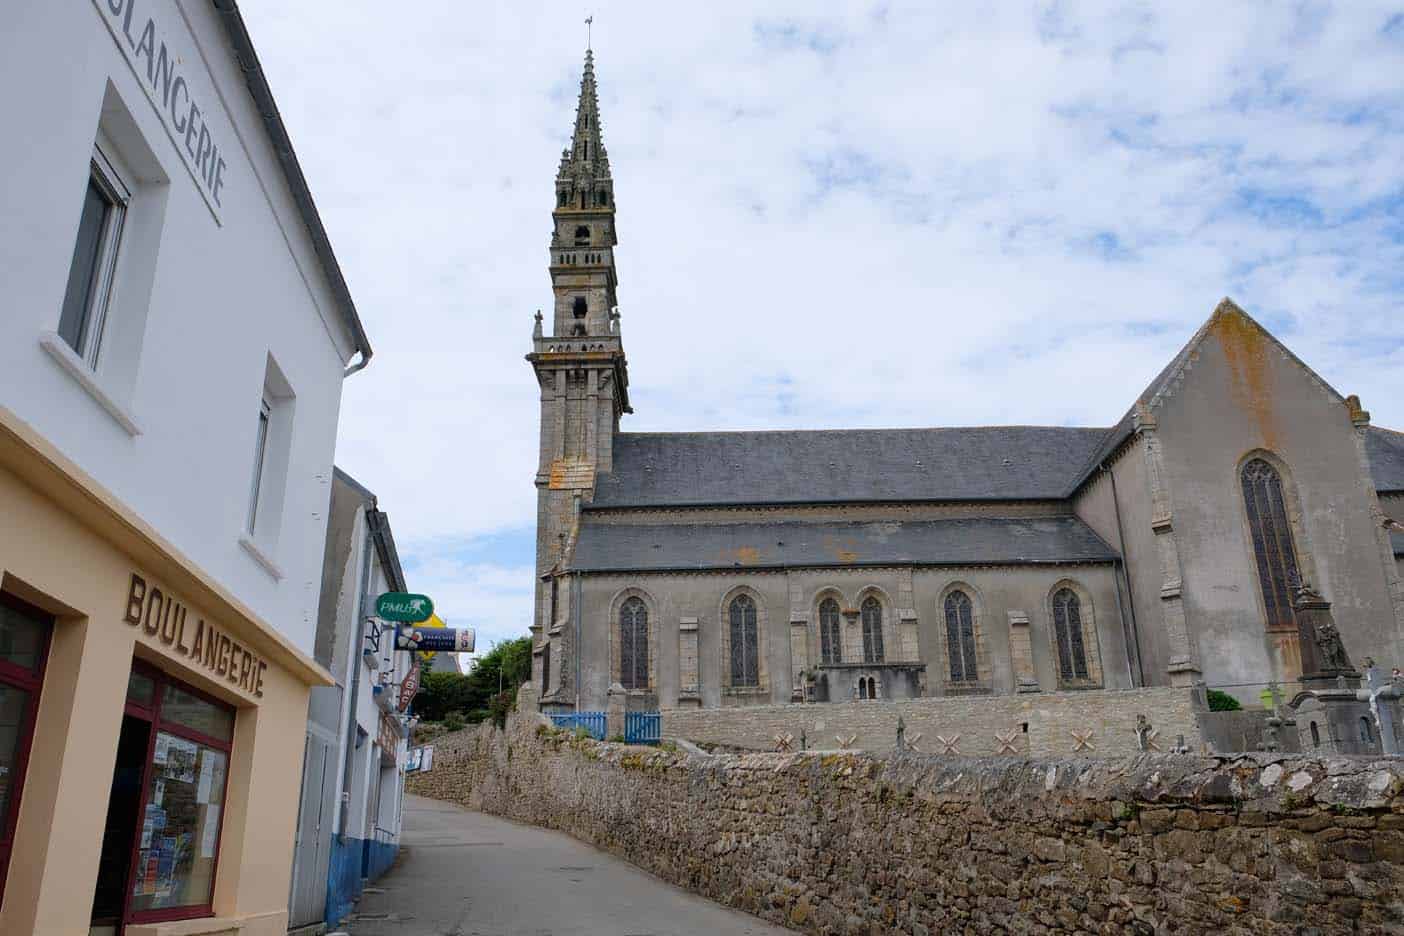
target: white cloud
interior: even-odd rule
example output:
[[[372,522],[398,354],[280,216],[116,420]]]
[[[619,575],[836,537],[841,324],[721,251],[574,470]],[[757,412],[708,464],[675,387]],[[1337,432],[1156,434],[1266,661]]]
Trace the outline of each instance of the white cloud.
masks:
[[[1402,426],[1404,247],[1404,23],[1387,4],[1313,5],[1046,3],[1032,11],[1017,5],[856,4],[819,16],[811,3],[725,3],[683,11],[671,4],[601,3],[592,6],[604,125],[618,196],[620,298],[635,413],[626,429],[998,423],[1111,423],[1226,293],[1279,330],[1289,345],[1343,391],[1360,393],[1380,424]],[[555,168],[574,113],[586,14],[542,3],[371,5],[243,0],[242,9],[376,350],[373,366],[347,383],[338,462],[382,496],[406,554],[433,563],[445,543],[533,524],[537,393],[525,362],[533,311],[550,303],[546,259]],[[529,617],[530,543],[516,539],[501,568],[420,569],[449,616]],[[390,429],[427,440],[424,455],[410,461],[380,444]],[[494,590],[497,574],[521,575],[520,589]]]

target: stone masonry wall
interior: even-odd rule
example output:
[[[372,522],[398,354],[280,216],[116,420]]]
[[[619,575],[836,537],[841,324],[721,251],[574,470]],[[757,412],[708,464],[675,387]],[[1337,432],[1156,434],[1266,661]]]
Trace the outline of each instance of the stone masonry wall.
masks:
[[[506,733],[485,725],[439,740],[433,772],[410,777],[409,791],[569,833],[683,887],[791,928],[812,934],[1123,933],[1322,934],[1404,932],[1404,761],[1255,755],[1221,758],[1157,754],[1105,759],[954,758],[927,755],[803,754],[697,755],[595,742],[538,724],[533,716],[512,716]]]
[[[776,750],[776,735],[791,735],[797,751],[802,730],[810,749],[832,749],[844,746],[876,753],[894,750],[898,717],[904,722],[907,741],[915,740],[919,751],[944,753],[950,741],[962,756],[1012,754],[1051,757],[1074,754],[1137,754],[1136,716],[1143,713],[1156,733],[1152,742],[1162,751],[1172,751],[1180,734],[1193,752],[1204,748],[1191,689],[1166,687],[1132,690],[937,697],[894,701],[871,701],[754,707],[716,710],[694,709],[667,710],[663,714],[663,736],[756,750]]]

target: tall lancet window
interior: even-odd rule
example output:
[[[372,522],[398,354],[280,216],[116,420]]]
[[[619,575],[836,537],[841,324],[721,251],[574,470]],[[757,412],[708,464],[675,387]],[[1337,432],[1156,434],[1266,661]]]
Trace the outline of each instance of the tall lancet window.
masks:
[[[1055,635],[1058,650],[1060,678],[1064,680],[1089,679],[1089,672],[1083,632],[1081,603],[1076,593],[1068,588],[1062,588],[1055,593],[1052,600]]]
[[[754,599],[743,593],[732,600],[729,607],[730,653],[731,685],[741,687],[759,686],[757,611]]]
[[[884,662],[884,653],[882,626],[882,605],[876,597],[870,596],[861,605],[862,632],[864,659],[865,663]]]
[[[1245,464],[1241,473],[1241,482],[1264,605],[1267,630],[1295,630],[1292,591],[1300,581],[1293,538],[1287,514],[1281,477],[1276,469],[1264,459],[1255,458]]]
[[[620,668],[620,682],[625,689],[647,689],[649,685],[648,660],[648,613],[644,602],[637,597],[630,597],[621,605],[619,622],[621,663]]]
[[[823,664],[842,663],[842,646],[840,624],[840,610],[838,602],[832,598],[825,598],[819,606],[819,616],[821,651],[821,660]]]
[[[956,590],[948,595],[944,604],[950,672],[952,682],[973,682],[978,680],[972,601],[964,591]]]

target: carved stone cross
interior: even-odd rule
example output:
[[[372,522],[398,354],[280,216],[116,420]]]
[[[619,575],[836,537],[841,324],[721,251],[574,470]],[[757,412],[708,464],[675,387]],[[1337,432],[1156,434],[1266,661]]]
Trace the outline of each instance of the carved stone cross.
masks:
[[[776,745],[777,752],[787,752],[793,749],[794,738],[792,734],[788,733],[776,734],[774,738]]]
[[[1080,732],[1076,730],[1070,730],[1069,733],[1074,741],[1074,752],[1089,751],[1096,751],[1095,747],[1092,743],[1092,739],[1094,735],[1093,730],[1089,729],[1084,732]]]
[[[995,732],[995,737],[998,749],[997,754],[1019,754],[1017,742],[1018,731],[1015,729],[1010,729],[1007,733]]]
[[[857,735],[854,734],[847,737],[846,739],[840,735],[835,736],[837,742],[840,750],[845,750],[850,748],[856,740]]]
[[[941,753],[949,755],[950,754],[961,755],[957,745],[962,735],[958,733],[948,738],[937,734],[936,739],[942,748]]]

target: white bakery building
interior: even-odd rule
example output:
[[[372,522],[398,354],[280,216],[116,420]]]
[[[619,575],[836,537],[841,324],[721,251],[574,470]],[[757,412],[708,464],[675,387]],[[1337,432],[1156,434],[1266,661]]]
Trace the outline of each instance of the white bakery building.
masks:
[[[342,381],[369,361],[370,347],[234,0],[9,0],[0,9],[0,296],[0,856],[0,934],[285,933],[310,689],[335,683],[313,656]]]

